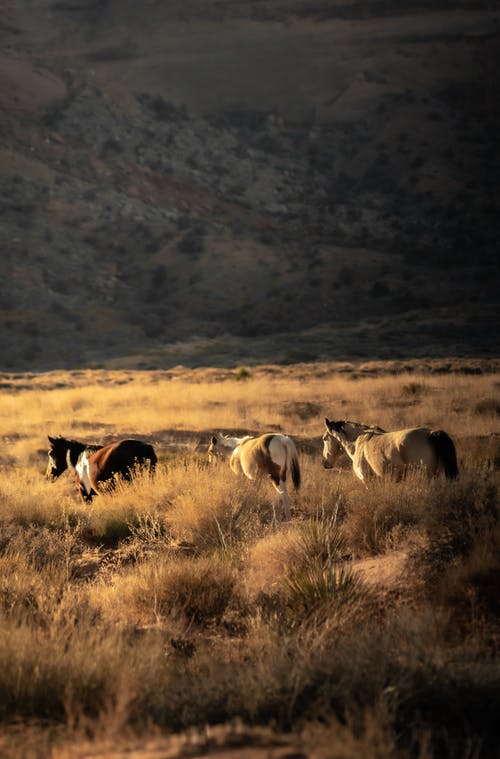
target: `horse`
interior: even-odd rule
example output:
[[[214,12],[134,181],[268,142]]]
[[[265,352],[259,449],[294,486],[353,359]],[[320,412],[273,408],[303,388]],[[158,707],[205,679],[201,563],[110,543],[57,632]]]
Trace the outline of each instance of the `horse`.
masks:
[[[361,430],[352,442],[344,428],[345,422],[341,421],[336,422],[325,419],[326,432],[340,443],[352,461],[354,474],[362,481],[374,476],[379,477],[390,475],[397,479],[401,479],[409,468],[422,468],[430,477],[442,471],[448,479],[455,479],[458,475],[458,469],[455,445],[449,435],[442,430],[433,430],[422,427],[402,429],[390,432],[379,431],[375,429]]]
[[[149,460],[149,471],[153,474],[157,461],[157,457],[152,445],[137,440],[129,439],[123,440],[107,445],[90,445],[60,437],[55,438],[47,436],[51,446],[48,452],[48,465],[46,473],[47,478],[54,480],[60,476],[68,468],[75,472],[77,484],[84,501],[90,502],[99,490],[99,483],[110,483],[117,475],[126,480],[131,480],[132,471],[136,465],[145,465]]]
[[[228,437],[224,435],[212,436],[208,450],[208,458],[211,463],[220,456],[225,457],[230,456],[229,461],[232,471],[237,475],[241,470],[248,479],[252,480],[268,476],[273,486],[279,495],[279,500],[286,520],[290,519],[290,504],[287,489],[287,477],[290,473],[295,490],[300,489],[301,475],[297,451],[294,441],[289,436],[272,433],[266,433],[259,436]]]
[[[330,433],[327,429],[323,436],[323,455],[322,464],[325,469],[332,469],[345,452],[344,448],[340,442],[334,437]],[[379,433],[386,432],[383,428],[373,425],[367,425],[350,421],[343,421],[343,431],[350,442],[354,442],[360,434],[372,431]]]

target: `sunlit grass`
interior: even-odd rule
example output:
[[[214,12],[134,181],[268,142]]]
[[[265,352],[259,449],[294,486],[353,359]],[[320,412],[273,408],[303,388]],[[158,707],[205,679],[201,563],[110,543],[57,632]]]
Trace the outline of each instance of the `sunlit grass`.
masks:
[[[8,389],[0,394],[0,420],[3,425],[0,494],[0,719],[56,720],[69,735],[118,735],[148,723],[169,731],[235,719],[290,731],[299,724],[320,742],[330,735],[328,725],[342,725],[342,744],[349,759],[372,739],[396,756],[412,741],[407,756],[438,756],[440,747],[490,745],[486,736],[496,663],[493,653],[494,621],[497,614],[499,456],[496,375],[399,375],[360,377],[290,366],[286,372],[250,370],[242,381],[232,371],[79,373],[38,376],[23,390]],[[412,474],[401,483],[376,481],[365,487],[349,469],[327,471],[320,466],[323,416],[376,423],[386,427],[422,424],[446,429],[456,440],[461,474],[456,483]],[[45,478],[47,434],[61,434],[95,443],[134,435],[154,444],[160,459],[154,476],[139,470],[134,478],[84,504],[69,472],[52,483]],[[297,439],[302,473],[301,490],[291,492],[291,521],[272,521],[276,493],[267,481],[255,482],[233,474],[226,461],[210,467],[205,453],[211,431],[284,430]],[[389,559],[395,549],[409,557],[395,587],[378,586],[376,576],[365,587],[356,571],[356,559]]]

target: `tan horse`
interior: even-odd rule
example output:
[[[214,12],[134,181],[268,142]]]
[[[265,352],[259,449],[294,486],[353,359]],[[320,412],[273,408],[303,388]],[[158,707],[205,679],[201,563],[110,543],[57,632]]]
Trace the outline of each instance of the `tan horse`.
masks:
[[[455,446],[448,434],[441,430],[431,430],[427,428],[411,428],[388,432],[379,432],[375,430],[361,431],[354,441],[350,440],[344,428],[344,421],[335,422],[325,419],[327,433],[340,443],[352,461],[354,474],[362,481],[374,476],[380,477],[390,474],[399,480],[409,468],[421,468],[431,477],[441,471],[450,479],[457,478],[458,470]]]
[[[344,447],[336,438],[331,435],[327,429],[323,437],[323,467],[327,469],[333,469],[338,462],[345,453]],[[359,435],[371,431],[379,433],[385,432],[385,430],[377,426],[372,426],[350,421],[343,421],[343,429],[348,441],[354,442]]]
[[[222,435],[212,436],[208,451],[209,461],[213,462],[218,456],[230,457],[229,461],[232,471],[237,474],[242,471],[248,479],[253,480],[268,476],[279,495],[279,499],[286,519],[290,519],[290,504],[287,489],[287,477],[290,473],[295,490],[299,489],[301,477],[297,451],[295,444],[291,438],[281,434],[267,433],[257,437],[247,436],[239,438]]]

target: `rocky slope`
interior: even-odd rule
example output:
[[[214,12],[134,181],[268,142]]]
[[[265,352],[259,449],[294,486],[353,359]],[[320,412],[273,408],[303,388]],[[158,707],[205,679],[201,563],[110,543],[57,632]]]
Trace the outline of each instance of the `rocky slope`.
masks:
[[[119,363],[149,366],[311,358],[400,357],[415,355],[493,355],[496,349],[498,274],[496,251],[500,222],[498,186],[500,15],[492,2],[298,2],[169,2],[121,0],[9,1],[0,13],[0,168],[0,346],[4,371]]]

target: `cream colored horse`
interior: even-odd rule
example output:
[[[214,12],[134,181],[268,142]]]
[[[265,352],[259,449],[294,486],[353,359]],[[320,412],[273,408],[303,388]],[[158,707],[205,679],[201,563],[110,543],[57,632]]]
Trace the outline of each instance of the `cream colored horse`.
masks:
[[[337,439],[331,435],[327,429],[323,437],[323,467],[327,469],[333,469],[345,452],[343,445]],[[359,435],[365,433],[372,431],[379,433],[385,432],[385,430],[377,426],[372,426],[350,421],[343,421],[343,429],[348,441],[354,442]]]
[[[325,419],[327,433],[340,443],[352,461],[354,474],[362,481],[374,476],[380,477],[390,474],[399,480],[409,468],[421,468],[430,476],[442,471],[448,479],[457,478],[458,470],[455,446],[448,434],[441,430],[431,430],[427,428],[411,428],[388,432],[380,432],[373,429],[361,431],[352,442],[344,428],[345,421],[336,422]]]
[[[290,473],[295,490],[299,489],[301,477],[297,451],[295,444],[291,438],[281,434],[267,433],[257,437],[247,436],[239,438],[222,435],[212,436],[208,451],[209,461],[213,462],[218,456],[230,457],[229,461],[232,471],[237,474],[242,471],[248,479],[254,480],[262,477],[269,476],[274,487],[278,493],[280,502],[286,519],[290,519],[290,503],[287,488],[287,477]]]

